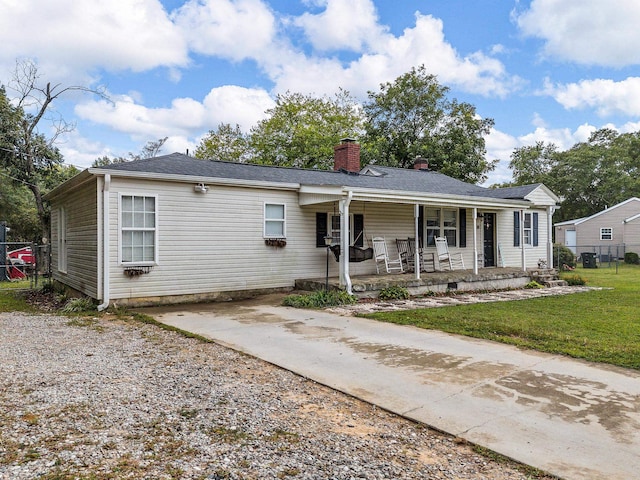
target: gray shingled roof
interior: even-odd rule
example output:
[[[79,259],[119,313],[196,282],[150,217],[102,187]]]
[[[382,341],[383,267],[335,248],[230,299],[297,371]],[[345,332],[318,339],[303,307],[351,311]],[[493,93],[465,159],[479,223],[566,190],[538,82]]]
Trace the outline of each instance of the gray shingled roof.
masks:
[[[120,171],[218,178],[291,184],[326,186],[342,186],[413,192],[421,192],[508,199],[521,199],[538,185],[500,189],[490,189],[467,183],[434,171],[405,169],[373,165],[369,167],[381,175],[347,173],[343,171],[328,171],[279,167],[197,159],[180,153],[174,153],[168,155],[105,166],[100,169]]]

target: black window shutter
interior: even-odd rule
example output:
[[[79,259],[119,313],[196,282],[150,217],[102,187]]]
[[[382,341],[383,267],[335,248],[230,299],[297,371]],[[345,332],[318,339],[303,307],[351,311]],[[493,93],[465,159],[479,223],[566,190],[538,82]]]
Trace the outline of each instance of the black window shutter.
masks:
[[[533,246],[538,246],[539,241],[538,238],[538,213],[533,211],[532,215],[532,219],[533,239]]]
[[[325,242],[324,237],[328,234],[327,225],[327,213],[321,212],[316,212],[316,247],[325,247]]]
[[[418,227],[418,244],[422,249],[424,246],[424,208],[423,206],[419,206]]]
[[[466,247],[466,228],[467,224],[466,213],[466,209],[462,208],[459,211],[459,246],[463,248]]]
[[[354,214],[353,218],[354,220],[354,227],[353,237],[355,240],[354,245],[360,247],[364,246],[364,214]]]
[[[520,212],[515,210],[514,215],[514,247],[516,247],[520,246]]]

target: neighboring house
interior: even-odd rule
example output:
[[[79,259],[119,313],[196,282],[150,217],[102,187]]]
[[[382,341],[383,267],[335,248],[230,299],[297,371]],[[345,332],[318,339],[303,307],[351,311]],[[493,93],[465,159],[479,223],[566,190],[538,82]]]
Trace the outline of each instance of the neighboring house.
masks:
[[[229,293],[293,287],[295,279],[324,278],[326,266],[325,236],[341,239],[341,245],[371,246],[371,237],[384,236],[392,249],[396,238],[418,237],[428,251],[435,251],[434,238],[446,236],[451,251],[463,253],[466,267],[477,272],[479,258],[482,266],[536,267],[541,257],[552,265],[551,220],[558,198],[542,184],[504,189],[489,189],[469,184],[428,169],[423,159],[411,170],[370,165],[360,170],[360,146],[350,140],[336,146],[335,171],[308,170],[200,160],[179,153],[85,170],[50,192],[53,279],[102,302],[100,309],[111,303],[164,303],[222,298]],[[342,254],[339,263],[331,261],[329,274],[340,278],[341,284],[350,292],[352,275],[376,273],[374,260],[352,263]]]
[[[554,224],[556,243],[564,245],[571,249],[575,254],[579,255],[584,252],[593,252],[597,253],[601,261],[606,261],[611,258],[623,258],[625,251],[640,251],[640,198],[632,197],[607,209],[590,216]]]

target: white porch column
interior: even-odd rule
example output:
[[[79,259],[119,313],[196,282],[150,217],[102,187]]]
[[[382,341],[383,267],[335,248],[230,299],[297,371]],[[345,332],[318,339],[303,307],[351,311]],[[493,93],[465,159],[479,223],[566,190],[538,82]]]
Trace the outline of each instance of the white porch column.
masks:
[[[473,247],[474,251],[473,256],[473,271],[474,275],[478,275],[478,260],[477,237],[477,220],[478,216],[477,211],[477,207],[473,207]]]
[[[349,271],[350,224],[349,219],[349,209],[353,193],[349,190],[347,197],[340,200],[339,204],[341,228],[340,242],[341,246],[341,251],[339,267],[339,282],[341,287],[345,287],[347,293],[352,294],[352,286]]]
[[[547,209],[547,221],[548,219],[547,236],[548,241],[547,244],[547,262],[548,268],[554,268],[553,260],[553,241],[552,237],[553,229],[553,223],[552,218],[555,209],[554,206],[549,206]]]
[[[422,263],[421,260],[419,242],[419,204],[414,204],[414,228],[415,242],[414,255],[415,275],[415,280],[420,280],[420,272]]]
[[[519,231],[521,251],[521,266],[523,271],[527,271],[526,262],[525,244],[524,239],[524,210],[519,210],[519,218],[520,216],[519,224],[520,228]]]

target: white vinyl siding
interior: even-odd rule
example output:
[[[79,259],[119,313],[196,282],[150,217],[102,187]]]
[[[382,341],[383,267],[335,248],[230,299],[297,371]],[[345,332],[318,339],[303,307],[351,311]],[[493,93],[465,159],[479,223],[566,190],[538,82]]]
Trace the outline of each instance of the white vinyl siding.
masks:
[[[98,192],[96,180],[88,182],[62,199],[55,199],[51,201],[52,213],[51,223],[52,267],[53,278],[92,298],[98,298],[98,247],[97,232],[98,216],[97,198]],[[61,259],[61,245],[66,245],[66,257],[63,251]],[[61,240],[59,236],[61,231],[65,231],[65,239]],[[66,228],[62,228],[61,222],[66,224]],[[62,220],[60,211],[64,211]]]

